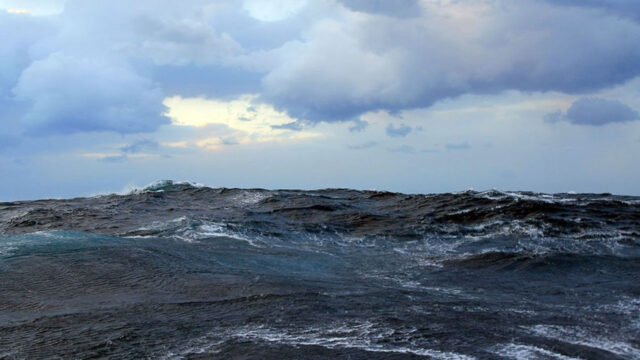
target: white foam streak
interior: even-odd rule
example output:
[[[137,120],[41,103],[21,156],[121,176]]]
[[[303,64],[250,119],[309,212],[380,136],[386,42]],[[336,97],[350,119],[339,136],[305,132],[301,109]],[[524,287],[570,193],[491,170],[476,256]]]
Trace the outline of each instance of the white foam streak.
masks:
[[[511,359],[524,360],[536,360],[542,358],[548,358],[562,360],[576,360],[580,358],[570,357],[537,347],[529,345],[509,343],[509,344],[498,345],[489,351],[503,357]]]
[[[265,193],[260,192],[248,191],[248,190],[242,192],[234,197],[233,196],[233,201],[241,205],[252,205],[256,204],[265,199],[269,197],[269,195]]]
[[[453,360],[472,360],[476,357],[456,353],[425,348],[409,344],[392,344],[387,341],[395,333],[394,329],[382,327],[369,321],[361,323],[340,323],[325,327],[312,327],[300,329],[276,329],[263,326],[248,326],[231,329],[217,329],[202,337],[193,340],[180,350],[175,350],[162,357],[166,359],[176,359],[183,358],[191,354],[218,353],[225,342],[232,340],[236,340],[256,342],[265,342],[293,346],[319,346],[329,349],[356,349],[371,352],[407,354],[427,357],[432,359]],[[409,333],[416,330],[409,328]]]
[[[613,340],[592,334],[583,329],[575,327],[565,327],[553,325],[536,325],[527,329],[531,332],[537,335],[556,340],[568,343],[600,349],[630,359],[640,359],[640,349],[634,347],[630,344],[619,340]]]
[[[263,247],[263,245],[257,240],[233,230],[229,228],[228,224],[220,222],[205,221],[199,220],[192,220],[186,217],[181,217],[165,222],[157,222],[145,227],[138,228],[132,233],[141,232],[151,232],[151,234],[139,235],[128,235],[127,238],[143,238],[168,237],[190,243],[198,242],[209,238],[222,237],[246,242],[255,247]]]
[[[376,342],[385,339],[393,333],[393,329],[375,329],[374,325],[369,323],[353,325],[342,325],[332,329],[313,328],[294,333],[280,330],[265,328],[248,329],[239,332],[234,336],[244,339],[258,340],[297,346],[301,345],[314,346],[320,346],[331,349],[339,348],[346,349],[358,349],[370,352],[377,352],[410,354],[437,359],[471,360],[476,358],[466,355],[443,351],[405,346],[381,345]]]

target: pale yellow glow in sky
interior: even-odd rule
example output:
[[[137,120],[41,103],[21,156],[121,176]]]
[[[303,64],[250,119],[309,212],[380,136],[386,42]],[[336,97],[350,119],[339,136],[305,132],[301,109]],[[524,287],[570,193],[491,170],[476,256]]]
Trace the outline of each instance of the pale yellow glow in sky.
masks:
[[[223,134],[202,134],[206,136],[193,140],[193,144],[199,147],[214,150],[218,149],[225,145],[225,139],[232,139],[235,144],[240,145],[254,143],[296,141],[318,137],[323,134],[307,131],[294,131],[286,129],[275,129],[271,126],[282,125],[296,121],[285,113],[277,110],[272,105],[255,103],[255,95],[243,95],[234,100],[226,101],[205,98],[201,97],[193,98],[185,98],[178,96],[166,98],[164,103],[169,109],[166,115],[171,119],[173,124],[180,126],[202,127],[215,124],[224,125],[231,131]],[[182,141],[173,145],[179,147],[185,147],[189,144]]]
[[[26,14],[34,16],[47,16],[61,13],[64,8],[66,0],[0,0],[0,12],[5,11],[15,14]]]
[[[8,9],[6,10],[8,13],[17,14],[29,14],[29,11],[26,9]]]

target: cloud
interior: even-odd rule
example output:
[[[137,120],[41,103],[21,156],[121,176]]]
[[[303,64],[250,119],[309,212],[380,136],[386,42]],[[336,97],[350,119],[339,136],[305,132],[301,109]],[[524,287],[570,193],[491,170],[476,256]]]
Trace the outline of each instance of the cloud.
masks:
[[[561,110],[557,110],[557,111],[544,115],[544,121],[551,124],[559,122],[563,120],[564,116],[563,112]]]
[[[288,123],[275,125],[271,125],[272,130],[273,129],[286,130],[301,131],[304,129],[304,125],[302,122],[298,121],[294,121]]]
[[[361,132],[365,130],[369,125],[369,123],[360,119],[355,119],[353,122],[353,124],[349,129],[350,132]]]
[[[415,0],[341,0],[340,2],[349,8],[356,11],[392,16],[402,17],[419,16],[421,9],[419,2]]]
[[[205,97],[225,101],[243,94],[254,94],[258,102],[269,104],[295,121],[306,124],[356,120],[355,132],[364,126],[357,119],[365,113],[382,110],[392,113],[431,106],[437,102],[467,94],[491,94],[509,90],[582,94],[621,84],[640,75],[640,24],[616,13],[638,14],[635,3],[618,0],[557,1],[549,0],[480,0],[450,1],[350,0],[290,2],[283,9],[257,2],[190,0],[180,1],[68,0],[61,15],[45,17],[0,12],[0,96],[28,107],[20,123],[28,133],[39,134],[109,131],[120,133],[152,132],[167,121],[163,116],[163,97]]]
[[[428,153],[433,154],[431,153],[436,153],[440,152],[440,151],[436,149],[432,149],[426,148],[428,149],[422,149],[420,152],[424,153]]]
[[[125,154],[122,154],[118,155],[111,155],[98,158],[99,160],[100,161],[110,163],[120,163],[129,160],[128,156]]]
[[[236,138],[232,137],[227,137],[222,139],[222,144],[225,145],[237,145],[240,143]]]
[[[198,22],[191,19],[160,19],[148,16],[139,16],[134,23],[135,28],[134,33],[139,39],[125,48],[138,56],[143,56],[151,59],[157,65],[185,65],[193,63],[199,65],[205,65],[218,63],[224,58],[241,52],[242,46],[232,39],[230,35],[226,33],[218,34],[214,28],[203,22]]]
[[[273,0],[269,1],[259,0],[243,0],[243,8],[254,18],[264,22],[281,21],[297,13],[306,5],[306,1],[300,0]]]
[[[226,145],[245,144],[271,142],[297,141],[321,136],[321,134],[308,131],[304,128],[309,124],[288,117],[284,112],[278,111],[268,104],[256,102],[256,95],[245,94],[239,97],[225,101],[201,97],[193,98],[172,97],[164,100],[169,109],[167,113],[174,124],[168,130],[173,134],[181,133],[183,137],[173,139],[172,142],[181,142],[185,138],[196,139],[194,145],[216,151]]]
[[[166,73],[173,71],[180,76],[190,71],[176,71],[187,67],[221,63],[220,59],[242,50],[225,32],[218,33],[204,18],[185,9],[190,5],[205,11],[210,1],[188,0],[180,6],[143,0],[133,4],[119,0],[108,2],[100,0],[90,2],[69,0],[62,14],[52,17],[42,17],[0,12],[0,93],[0,99],[8,98],[26,108],[20,122],[23,132],[33,135],[66,134],[85,132],[109,131],[123,134],[151,132],[170,121],[164,115],[164,85],[169,90],[175,90],[177,80]],[[25,6],[37,6],[36,2],[25,2]],[[189,83],[188,79],[181,79],[182,83]],[[200,79],[207,79],[200,73]]]
[[[0,51],[0,101],[11,96],[11,90],[19,78],[22,71],[29,66],[36,54],[31,54],[34,45],[38,42],[48,38],[53,26],[45,20],[22,14],[13,14],[0,10],[0,38],[1,42]]]
[[[410,134],[413,130],[413,128],[404,124],[402,124],[398,126],[397,127],[392,124],[389,124],[386,128],[386,134],[391,137],[405,137]]]
[[[545,121],[552,123],[562,121],[567,121],[576,125],[602,126],[612,123],[628,122],[640,120],[640,114],[629,106],[619,101],[592,97],[587,97],[576,100],[564,114],[561,110],[545,115]]]
[[[369,149],[377,146],[379,144],[375,141],[369,141],[362,144],[356,145],[348,145],[348,148],[354,150],[358,150]]]
[[[121,163],[136,158],[142,158],[150,156],[144,152],[157,151],[161,146],[158,142],[148,139],[141,139],[130,144],[119,148],[120,153],[86,153],[82,155],[85,157],[94,158],[101,162],[112,163]]]
[[[160,146],[156,141],[148,139],[142,139],[131,144],[123,147],[120,150],[124,153],[134,154],[135,153],[139,153],[143,151],[155,150]]]
[[[640,20],[640,2],[627,0],[545,0],[551,3],[562,6],[588,7],[602,10],[618,16],[627,17],[637,21]]]
[[[412,154],[416,152],[415,148],[409,145],[402,145],[400,146],[387,149],[391,152],[398,153],[405,153]]]
[[[293,117],[316,121],[341,121],[353,119],[364,113],[379,110],[396,111],[430,106],[439,101],[465,94],[487,94],[507,90],[532,91],[555,91],[572,94],[594,91],[621,83],[640,75],[640,25],[584,7],[559,6],[542,1],[526,0],[515,3],[510,1],[469,0],[422,2],[424,8],[417,17],[400,19],[376,14],[346,11],[336,17],[316,21],[300,40],[292,41],[273,52],[279,54],[278,60],[263,78],[262,97]]]
[[[471,149],[471,147],[468,142],[463,142],[461,143],[450,143],[445,145],[446,149],[449,150],[466,150]]]
[[[601,126],[609,123],[634,121],[640,119],[640,114],[628,106],[616,100],[609,100],[598,98],[581,98],[572,104],[572,106],[567,110],[566,117],[571,123],[582,125],[586,125]]]
[[[162,125],[170,122],[163,114],[167,108],[162,104],[163,96],[162,91],[149,80],[139,76],[130,66],[104,60],[83,58],[56,53],[44,59],[33,62],[21,75],[13,92],[18,100],[32,104],[21,122],[26,131],[33,134],[49,134],[54,133],[67,134],[79,132],[108,131],[125,134],[130,133],[152,132]]]

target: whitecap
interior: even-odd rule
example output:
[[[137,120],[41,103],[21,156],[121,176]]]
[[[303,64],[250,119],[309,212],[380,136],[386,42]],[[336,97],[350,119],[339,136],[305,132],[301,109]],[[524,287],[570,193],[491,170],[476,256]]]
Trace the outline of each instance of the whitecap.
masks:
[[[582,328],[576,327],[566,327],[554,325],[535,325],[526,329],[536,335],[572,344],[585,346],[602,350],[630,359],[640,359],[640,349],[636,348],[632,345],[619,339],[615,340],[610,339],[597,335],[592,334]]]
[[[542,358],[548,358],[562,360],[576,360],[580,358],[571,357],[556,353],[545,349],[530,345],[510,343],[506,344],[500,344],[488,350],[491,352],[502,357],[520,360],[536,360]]]
[[[234,337],[244,339],[271,342],[296,346],[303,345],[321,346],[330,349],[356,349],[373,352],[409,354],[429,357],[435,359],[470,360],[476,357],[457,353],[404,345],[394,345],[377,343],[394,333],[394,329],[378,327],[371,323],[363,323],[361,324],[343,324],[330,328],[310,328],[292,331],[259,327],[255,328],[246,328],[237,332]]]
[[[141,227],[122,236],[129,238],[145,238],[166,237],[175,239],[190,243],[198,242],[205,239],[218,237],[222,237],[246,242],[255,247],[261,247],[264,245],[254,236],[247,236],[237,229],[233,229],[226,223],[187,218],[185,216],[162,222],[155,222],[147,226]]]
[[[222,328],[213,330],[206,335],[189,341],[186,345],[165,355],[163,359],[174,359],[183,358],[191,354],[218,353],[225,342],[232,340],[273,343],[294,346],[318,346],[330,349],[356,349],[370,352],[408,354],[427,357],[434,359],[467,360],[472,360],[476,357],[458,353],[421,347],[413,343],[394,344],[387,341],[397,330],[369,322],[348,323],[344,322],[321,327],[310,327],[294,329],[278,329],[260,325],[231,328]],[[415,329],[407,329],[408,334],[417,330]]]

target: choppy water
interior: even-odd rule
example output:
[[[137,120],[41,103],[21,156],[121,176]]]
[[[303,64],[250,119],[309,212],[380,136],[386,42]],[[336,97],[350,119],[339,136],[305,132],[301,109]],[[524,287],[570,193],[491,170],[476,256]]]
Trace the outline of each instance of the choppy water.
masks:
[[[589,194],[545,194],[495,191],[429,195],[411,195],[338,189],[314,191],[284,191],[217,189],[165,182],[129,194],[67,200],[0,203],[0,358],[180,358],[261,359],[265,358],[432,359],[640,359],[640,198]]]

